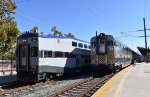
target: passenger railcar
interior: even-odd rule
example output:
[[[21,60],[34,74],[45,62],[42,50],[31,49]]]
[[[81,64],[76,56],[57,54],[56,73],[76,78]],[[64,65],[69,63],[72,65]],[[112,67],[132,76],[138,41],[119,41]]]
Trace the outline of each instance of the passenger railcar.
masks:
[[[132,59],[133,54],[132,56],[133,52],[131,49],[121,42],[113,37],[112,35],[107,35],[103,33],[100,33],[98,36],[96,33],[96,36],[91,38],[91,65],[93,66],[100,71],[104,71],[109,70],[116,72],[115,71],[127,66],[130,65],[133,60]]]
[[[44,79],[48,79],[54,76],[59,76],[65,73],[74,73],[88,70],[89,68],[90,70],[90,58],[91,54],[90,49],[90,43],[75,38],[71,38],[62,36],[51,36],[41,35],[34,33],[26,33],[21,35],[17,38],[16,55],[17,75],[18,80],[22,81],[31,82],[36,82]]]

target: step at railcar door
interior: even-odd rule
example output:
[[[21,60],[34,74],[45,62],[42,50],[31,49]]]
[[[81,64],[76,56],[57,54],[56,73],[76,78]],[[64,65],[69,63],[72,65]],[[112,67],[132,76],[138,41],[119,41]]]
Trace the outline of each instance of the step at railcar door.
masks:
[[[20,45],[19,50],[19,68],[24,70],[28,71],[29,61],[29,45],[25,44],[24,45]]]

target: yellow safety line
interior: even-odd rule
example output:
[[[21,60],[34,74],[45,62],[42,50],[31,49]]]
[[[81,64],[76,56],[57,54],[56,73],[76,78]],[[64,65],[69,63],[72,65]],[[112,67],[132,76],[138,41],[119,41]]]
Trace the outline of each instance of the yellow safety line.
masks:
[[[106,96],[111,88],[112,88],[117,80],[121,77],[129,70],[130,66],[126,68],[118,73],[107,82],[98,90],[90,97],[106,97]]]
[[[129,73],[131,69],[126,73],[126,74],[121,80],[114,94],[114,97],[119,97],[120,92],[123,87],[123,83],[124,85],[125,80]]]

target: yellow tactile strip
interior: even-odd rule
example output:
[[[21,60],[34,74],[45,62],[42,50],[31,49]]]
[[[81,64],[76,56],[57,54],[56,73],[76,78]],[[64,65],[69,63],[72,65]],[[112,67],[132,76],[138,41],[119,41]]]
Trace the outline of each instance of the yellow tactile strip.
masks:
[[[91,96],[94,97],[106,97],[109,91],[114,85],[117,80],[121,77],[126,74],[127,70],[128,72],[131,67],[132,66],[130,66],[124,69],[118,73],[107,82],[98,90]],[[114,97],[119,97],[117,95],[119,94],[115,94]],[[118,91],[120,90],[116,90]],[[115,92],[117,93],[119,92]]]

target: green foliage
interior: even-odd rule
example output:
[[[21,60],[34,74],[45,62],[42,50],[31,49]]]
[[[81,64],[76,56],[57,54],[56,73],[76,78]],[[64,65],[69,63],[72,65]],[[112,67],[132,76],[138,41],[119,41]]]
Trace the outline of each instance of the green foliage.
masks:
[[[68,37],[70,37],[75,38],[75,37],[72,33],[68,33],[67,36]]]
[[[17,27],[16,22],[10,17],[9,17],[4,20],[3,21],[3,26],[0,30],[0,37],[1,47],[0,51],[5,53],[6,52],[10,50],[14,45],[16,41],[16,37],[18,36],[19,32],[19,31]]]
[[[35,26],[29,31],[33,33],[38,33],[39,35],[39,28],[36,26]]]
[[[55,26],[53,27],[52,27],[51,31],[52,31],[54,36],[59,35],[59,36],[63,36],[75,38],[75,37],[72,33],[64,34],[60,31],[58,30],[56,26]],[[49,34],[49,36],[52,36],[52,34]]]
[[[56,26],[52,27],[51,31],[52,31],[54,36],[56,36],[59,32]]]
[[[15,60],[15,53],[14,52],[10,52],[10,51],[6,53],[3,55],[3,60],[12,60],[10,59]]]
[[[0,16],[1,20],[6,18],[7,17],[11,15],[9,14],[15,14],[16,5],[14,1],[13,3],[12,0],[0,0],[0,7],[1,5],[0,10]]]
[[[13,1],[12,3],[12,0],[0,0],[0,7],[1,5],[0,10],[0,57],[2,57],[2,55],[3,55],[15,46],[16,40],[17,35],[18,37],[19,31],[17,27],[17,23],[15,22],[13,17],[11,17],[11,14],[15,14],[16,5]]]
[[[59,36],[63,36],[62,32],[58,32]]]
[[[48,36],[52,36],[52,34],[48,34]]]
[[[32,33],[43,34],[43,32],[40,32],[38,26],[35,26],[28,32]]]

